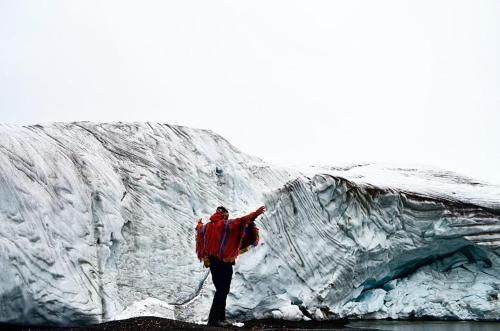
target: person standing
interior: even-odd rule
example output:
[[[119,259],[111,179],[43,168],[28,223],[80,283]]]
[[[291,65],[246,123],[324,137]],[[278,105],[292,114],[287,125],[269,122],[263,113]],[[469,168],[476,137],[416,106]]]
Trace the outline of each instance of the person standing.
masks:
[[[210,217],[210,222],[204,225],[200,219],[196,228],[196,250],[199,260],[203,262],[205,267],[209,267],[211,272],[213,282],[216,289],[208,319],[208,325],[213,326],[223,326],[228,325],[225,316],[226,299],[229,292],[233,271],[233,266],[238,255],[245,251],[251,246],[256,246],[259,240],[258,229],[254,223],[255,219],[260,215],[266,211],[264,206],[249,214],[239,218],[229,219],[229,212],[225,207],[219,206],[214,214]]]

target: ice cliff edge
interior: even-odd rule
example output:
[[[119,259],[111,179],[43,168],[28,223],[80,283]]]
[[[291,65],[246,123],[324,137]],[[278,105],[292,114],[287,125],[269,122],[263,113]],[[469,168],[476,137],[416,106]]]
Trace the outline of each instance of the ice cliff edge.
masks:
[[[468,319],[500,319],[500,188],[441,170],[422,168],[394,167],[369,164],[341,167],[280,168],[243,153],[214,132],[177,126],[147,123],[116,123],[102,124],[80,122],[19,127],[0,124],[0,268],[0,321],[13,323],[67,325],[96,323],[135,314],[151,314],[193,321],[206,317],[213,290],[207,271],[197,261],[194,251],[194,227],[198,218],[206,218],[219,203],[228,206],[232,214],[241,214],[263,203],[269,209],[259,224],[262,235],[261,246],[239,258],[228,302],[229,314],[236,318],[325,318],[346,317],[393,318],[426,317]]]

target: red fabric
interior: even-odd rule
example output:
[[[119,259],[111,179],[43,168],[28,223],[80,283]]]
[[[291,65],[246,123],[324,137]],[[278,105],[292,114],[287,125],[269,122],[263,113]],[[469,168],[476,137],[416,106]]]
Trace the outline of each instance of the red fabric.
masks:
[[[242,242],[245,235],[245,230],[247,226],[255,220],[258,214],[254,212],[242,217],[229,220],[224,220],[221,213],[215,213],[210,218],[210,222],[204,225],[200,219],[196,228],[197,232],[196,237],[196,249],[198,258],[202,261],[206,261],[209,256],[213,256],[224,262],[234,262],[240,251]]]

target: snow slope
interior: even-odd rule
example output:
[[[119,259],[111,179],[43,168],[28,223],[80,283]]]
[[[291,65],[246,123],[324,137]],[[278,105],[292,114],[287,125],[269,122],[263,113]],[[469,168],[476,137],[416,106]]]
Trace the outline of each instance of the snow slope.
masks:
[[[227,206],[232,215],[242,215],[265,203],[269,210],[258,222],[261,229],[261,246],[239,257],[228,302],[228,315],[236,319],[271,317],[294,319],[351,316],[404,318],[411,316],[469,319],[496,319],[500,317],[498,294],[500,290],[499,248],[500,242],[500,188],[438,169],[366,164],[340,167],[277,167],[243,153],[214,132],[176,126],[146,123],[119,123],[101,124],[81,122],[21,127],[0,125],[0,268],[0,322],[67,325],[94,323],[136,315],[163,314],[183,320],[202,322],[208,314],[213,292],[209,274],[197,260],[194,251],[194,228],[199,217],[206,220],[218,204]]]

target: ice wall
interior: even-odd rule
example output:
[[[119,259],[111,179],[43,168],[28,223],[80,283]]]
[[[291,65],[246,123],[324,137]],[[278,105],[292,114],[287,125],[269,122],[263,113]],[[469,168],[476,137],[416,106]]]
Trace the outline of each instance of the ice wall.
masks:
[[[220,136],[210,131],[150,123],[120,123],[100,124],[80,122],[23,127],[0,125],[0,268],[0,322],[67,325],[95,323],[125,316],[168,311],[168,317],[194,321],[206,320],[213,292],[209,274],[197,261],[194,251],[194,227],[198,218],[206,219],[219,204],[227,205],[232,215],[242,215],[265,203],[269,211],[257,222],[262,230],[261,246],[239,258],[228,301],[229,315],[237,319],[269,317],[296,319],[305,318],[334,318],[340,316],[388,317],[431,316],[447,318],[498,318],[500,201],[500,188],[441,170],[368,164],[339,167],[284,168],[273,166],[239,151]]]
[[[0,260],[1,273],[0,286],[0,321],[39,324],[70,324],[93,323],[111,319],[134,302],[153,297],[173,305],[181,305],[195,297],[208,274],[196,259],[194,251],[194,228],[198,218],[209,216],[217,205],[224,204],[234,213],[243,213],[261,203],[262,193],[280,187],[289,179],[291,173],[269,167],[260,160],[241,153],[221,137],[209,131],[149,123],[119,124],[73,123],[23,127],[0,126]]]
[[[267,205],[272,206],[261,225],[265,230],[263,240],[268,246],[242,275],[248,284],[237,293],[239,301],[249,302],[244,311],[257,316],[272,313],[277,301],[297,304],[308,317],[318,314],[324,318],[350,317],[379,318],[400,318],[499,319],[500,263],[499,253],[500,211],[490,200],[487,207],[466,203],[463,196],[459,199],[446,199],[446,192],[439,198],[426,196],[419,193],[402,191],[398,188],[380,188],[321,173],[308,181],[300,179],[290,182],[267,198]]]

